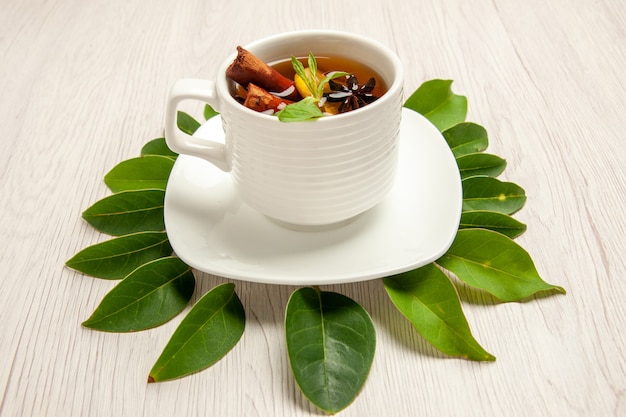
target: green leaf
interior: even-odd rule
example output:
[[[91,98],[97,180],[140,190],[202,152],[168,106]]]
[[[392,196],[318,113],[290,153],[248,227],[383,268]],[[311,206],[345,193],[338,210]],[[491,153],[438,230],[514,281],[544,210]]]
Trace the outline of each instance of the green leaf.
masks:
[[[335,413],[347,407],[356,397],[365,383],[374,358],[376,338],[374,326],[368,314],[359,304],[340,294],[329,292],[324,292],[308,287],[294,291],[288,302],[285,321],[286,341],[290,364],[297,383],[305,396],[315,405],[326,412]]]
[[[472,153],[457,157],[456,160],[462,179],[474,176],[485,176],[496,177],[502,173],[506,167],[506,161],[498,156],[485,153]]]
[[[448,355],[479,361],[494,361],[495,357],[483,349],[474,338],[462,310],[460,301],[453,285],[448,278],[435,264],[432,263],[418,269],[384,279],[384,285],[391,299],[400,312],[408,318],[422,336],[437,349]]]
[[[150,372],[148,382],[158,382],[178,378],[209,367],[229,352],[237,343],[243,334],[245,325],[245,315],[243,307],[234,290],[235,286],[231,283],[226,283],[216,287],[203,296],[193,307],[177,328]]]
[[[304,66],[295,56],[291,56],[291,60],[292,66],[295,72],[303,81],[307,87],[309,91],[313,94],[315,90],[316,82],[317,79],[312,79],[306,74]],[[309,54],[309,61],[311,58]]]
[[[165,190],[169,176],[174,164],[174,160],[170,157],[155,155],[146,155],[148,156],[134,158],[124,161],[115,166],[105,177],[105,184],[114,192],[144,189],[158,189]]]
[[[111,239],[88,247],[79,252],[66,262],[65,266],[94,277],[106,279],[122,279],[139,266],[147,262],[173,254],[172,250],[165,232],[141,232]]]
[[[142,190],[125,191],[103,198],[84,211],[82,215],[83,219],[99,231],[112,235],[118,236],[145,231],[164,231],[164,201],[165,191],[149,189]]]
[[[469,154],[484,151],[488,146],[488,134],[484,127],[471,122],[463,122],[447,129],[442,133],[453,153],[456,158]]]
[[[323,116],[322,112],[315,101],[313,97],[309,96],[297,102],[287,105],[277,114],[278,118],[281,122],[294,122],[312,120]]]
[[[338,78],[345,77],[350,75],[350,73],[338,71],[334,71],[325,76],[320,82],[318,86],[318,97],[322,98],[324,90],[324,89],[329,82],[330,81]]]
[[[209,104],[206,104],[204,108],[204,116],[205,120],[208,120],[217,115],[219,115],[219,112],[218,112],[212,108]]]
[[[462,180],[463,196],[463,211],[487,210],[499,212],[505,214],[512,214],[522,208],[526,201],[525,190],[516,184],[509,182],[504,182],[494,178],[488,177],[472,177]]]
[[[296,57],[292,55],[291,60],[292,66],[296,74],[299,76],[306,82],[308,78],[305,72],[305,70],[304,66]]]
[[[541,291],[554,290],[561,293],[565,293],[564,288],[546,283],[539,275],[529,254],[520,246],[508,237],[493,231],[482,229],[460,229],[450,249],[436,263],[452,272],[460,279],[469,285],[486,291],[503,301],[517,301]]]
[[[197,129],[202,125],[188,114],[182,111],[177,111],[177,125],[180,130],[190,135],[193,135]]]
[[[467,101],[466,97],[454,94],[451,89],[452,80],[441,80],[435,79],[423,83],[406,101],[404,106],[418,112],[424,116],[441,131],[443,131],[459,123],[464,121],[467,113]]]
[[[169,157],[175,159],[177,158],[178,154],[169,149],[166,143],[165,138],[156,138],[145,144],[142,148],[141,152],[141,156],[155,155],[159,155]]]
[[[145,264],[136,269],[127,276],[106,295],[89,319],[82,323],[83,326],[97,330],[112,332],[134,332],[158,326],[170,320],[183,310],[191,298],[195,287],[195,281],[191,268],[177,257],[165,257]]]
[[[308,58],[308,63],[310,74],[310,78],[311,82],[314,87],[314,89],[310,91],[313,95],[317,89],[317,65],[316,60],[312,52],[310,52]]]
[[[526,231],[527,226],[512,217],[505,214],[491,211],[469,211],[462,213],[460,221],[459,229],[479,228],[492,230],[500,233],[512,239],[517,237]]]

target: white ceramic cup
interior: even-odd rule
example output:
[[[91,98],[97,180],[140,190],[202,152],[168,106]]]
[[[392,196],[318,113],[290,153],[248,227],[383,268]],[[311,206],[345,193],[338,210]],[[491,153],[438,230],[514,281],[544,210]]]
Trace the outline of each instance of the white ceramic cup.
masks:
[[[403,70],[400,60],[391,50],[379,43],[359,35],[335,31],[314,30],[283,33],[256,41],[244,47],[265,62],[270,64],[293,56],[306,56],[311,52],[317,56],[341,56],[366,64],[380,75],[388,89],[378,100],[362,108],[338,115],[327,116],[312,121],[282,122],[275,116],[259,113],[245,107],[233,98],[234,83],[224,74],[237,53],[227,58],[220,67],[216,80],[181,79],[174,84],[167,100],[165,136],[168,146],[177,153],[201,157],[230,174],[242,201],[270,218],[293,225],[328,225],[350,219],[371,208],[383,199],[393,184],[397,163],[398,138],[403,97]],[[186,99],[195,99],[207,102],[220,113],[225,142],[199,139],[180,131],[176,124],[178,102]]]

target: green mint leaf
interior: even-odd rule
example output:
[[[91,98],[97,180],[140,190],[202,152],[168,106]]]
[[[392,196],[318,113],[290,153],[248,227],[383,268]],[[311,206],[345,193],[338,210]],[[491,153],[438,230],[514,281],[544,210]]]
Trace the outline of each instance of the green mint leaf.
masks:
[[[310,73],[311,80],[316,84],[317,84],[317,65],[316,60],[312,52],[310,52],[308,58],[308,62]]]
[[[471,286],[485,290],[504,302],[519,301],[538,292],[553,290],[565,294],[564,288],[546,283],[539,275],[531,258],[525,250],[511,239],[499,233],[490,230],[478,229],[464,229],[459,231],[450,249],[436,263],[455,274],[461,280]]]
[[[414,326],[423,337],[436,348],[447,355],[460,357],[477,361],[494,361],[495,357],[483,349],[474,338],[462,310],[460,301],[453,285],[448,278],[436,265],[431,263],[419,269],[384,279],[384,286],[392,301],[398,309]]]
[[[195,287],[195,281],[191,268],[177,257],[167,257],[146,263],[133,271],[127,276],[106,295],[91,316],[82,325],[92,329],[111,332],[131,332],[143,330],[158,326],[170,320],[182,311],[191,298]]]
[[[66,266],[83,273],[97,278],[108,279],[122,279],[139,266],[156,259],[172,255],[172,250],[165,232],[141,232],[133,234],[115,238],[87,247],[79,252],[66,262]]]
[[[197,129],[201,126],[199,122],[194,119],[193,117],[186,113],[178,110],[177,115],[177,125],[180,130],[190,135],[193,135]]]
[[[506,214],[512,214],[522,208],[526,201],[526,197],[524,189],[515,183],[501,181],[495,178],[489,177],[471,177],[462,180],[463,198],[463,206],[462,211],[467,211],[484,210],[495,211]]]
[[[317,102],[322,98],[321,91],[323,91],[323,86],[320,90],[320,84],[318,84],[317,67],[316,60],[312,52],[310,52],[308,57],[309,73],[310,73],[309,80],[309,85],[310,83],[309,89]]]
[[[219,113],[208,104],[205,104],[204,111],[203,115],[204,115],[205,120],[208,120],[217,115],[219,115]]]
[[[291,60],[292,66],[297,75],[301,77],[304,81],[308,77],[306,76],[305,69],[303,65],[296,57],[292,55]]]
[[[230,351],[238,342],[243,334],[245,326],[245,314],[243,306],[235,291],[235,285],[231,283],[226,283],[216,287],[204,295],[192,308],[180,324],[165,347],[149,374],[148,382],[158,382],[178,378],[204,369],[214,364]]]
[[[467,101],[466,97],[454,94],[451,89],[452,80],[436,80],[425,81],[405,102],[404,106],[418,112],[424,116],[441,131],[443,131],[459,123],[464,121],[467,113]]]
[[[470,153],[483,152],[488,146],[488,136],[485,128],[477,124],[469,122],[461,122],[441,132],[456,158]]]
[[[475,176],[485,176],[496,177],[502,173],[506,167],[506,161],[502,158],[495,155],[484,153],[472,153],[457,157],[456,160],[461,176],[463,179]]]
[[[350,74],[346,72],[336,71],[330,73],[323,78],[320,82],[319,86],[318,87],[318,97],[322,97],[323,96],[323,92],[326,85],[331,80],[333,80],[337,78],[344,77],[350,75]]]
[[[321,409],[329,413],[335,413],[347,407],[356,397],[366,381],[374,358],[376,339],[374,326],[367,312],[356,302],[340,294],[329,292],[322,292],[313,288],[307,287],[294,291],[288,302],[285,318],[285,333],[290,365],[296,381],[302,392],[311,402]]]
[[[118,236],[146,231],[164,231],[164,202],[165,190],[142,190],[125,191],[103,198],[84,211],[82,215],[83,219],[99,231],[111,235]]]
[[[329,73],[328,73],[322,81],[323,83],[327,83],[328,81],[333,80],[337,78],[345,77],[350,75],[350,73],[346,72],[338,71],[334,71]]]
[[[480,210],[475,211],[467,211],[461,214],[459,229],[467,229],[476,228],[493,230],[513,239],[517,237],[526,231],[527,227],[526,225],[510,216],[502,213],[492,211]]]
[[[148,156],[134,158],[121,162],[106,174],[104,179],[105,183],[111,191],[116,192],[144,189],[158,189],[165,190],[167,182],[175,161],[171,157],[158,155],[146,155]]]
[[[281,122],[294,122],[312,120],[323,116],[323,114],[316,102],[314,98],[309,96],[295,103],[290,104],[286,106],[276,115]]]
[[[165,138],[157,138],[150,141],[143,146],[141,150],[141,156],[155,155],[160,156],[164,156],[169,157],[173,159],[177,158],[178,154],[174,152],[168,147],[166,143]]]
[[[315,95],[317,88],[317,77],[316,72],[313,72],[311,68],[311,62],[316,70],[316,64],[314,56],[310,52],[308,59],[310,75],[306,75],[305,69],[303,65],[295,56],[291,56],[291,60],[293,68],[296,73],[303,81],[306,85],[311,94]],[[319,101],[320,97],[314,96],[315,100]]]

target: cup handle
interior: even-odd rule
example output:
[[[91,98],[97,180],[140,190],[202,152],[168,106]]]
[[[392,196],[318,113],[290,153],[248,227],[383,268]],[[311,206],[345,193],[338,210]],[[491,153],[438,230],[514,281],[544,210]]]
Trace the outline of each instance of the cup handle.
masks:
[[[168,147],[174,152],[203,158],[222,170],[227,172],[231,169],[230,164],[226,156],[226,148],[224,144],[216,141],[196,138],[178,129],[177,124],[177,106],[182,100],[189,99],[195,99],[207,102],[213,107],[217,109],[218,99],[216,93],[214,81],[195,79],[180,79],[174,83],[170,91],[167,101],[165,120],[165,136]]]

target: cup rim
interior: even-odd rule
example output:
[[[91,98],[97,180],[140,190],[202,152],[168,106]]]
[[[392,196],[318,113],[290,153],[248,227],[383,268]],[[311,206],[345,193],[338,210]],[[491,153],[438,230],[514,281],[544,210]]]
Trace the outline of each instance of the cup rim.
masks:
[[[387,46],[367,36],[346,31],[321,29],[308,29],[283,32],[267,36],[245,44],[243,48],[250,49],[272,42],[283,41],[296,36],[300,37],[331,36],[348,41],[352,40],[368,44],[376,49],[388,59],[394,70],[394,77],[386,92],[376,101],[362,108],[329,117],[321,117],[313,121],[319,123],[333,123],[353,117],[361,117],[365,111],[374,112],[379,107],[383,106],[388,101],[393,100],[394,96],[402,93],[404,78],[404,69],[399,57]],[[230,81],[226,75],[226,70],[238,54],[233,51],[220,67],[216,84],[219,90],[220,101],[228,100],[230,107],[244,111],[249,117],[253,117],[260,121],[273,121],[281,123],[276,116],[254,111],[243,106],[231,96],[228,86]],[[290,125],[300,124],[304,122],[290,122]],[[309,119],[306,123],[312,123]]]

